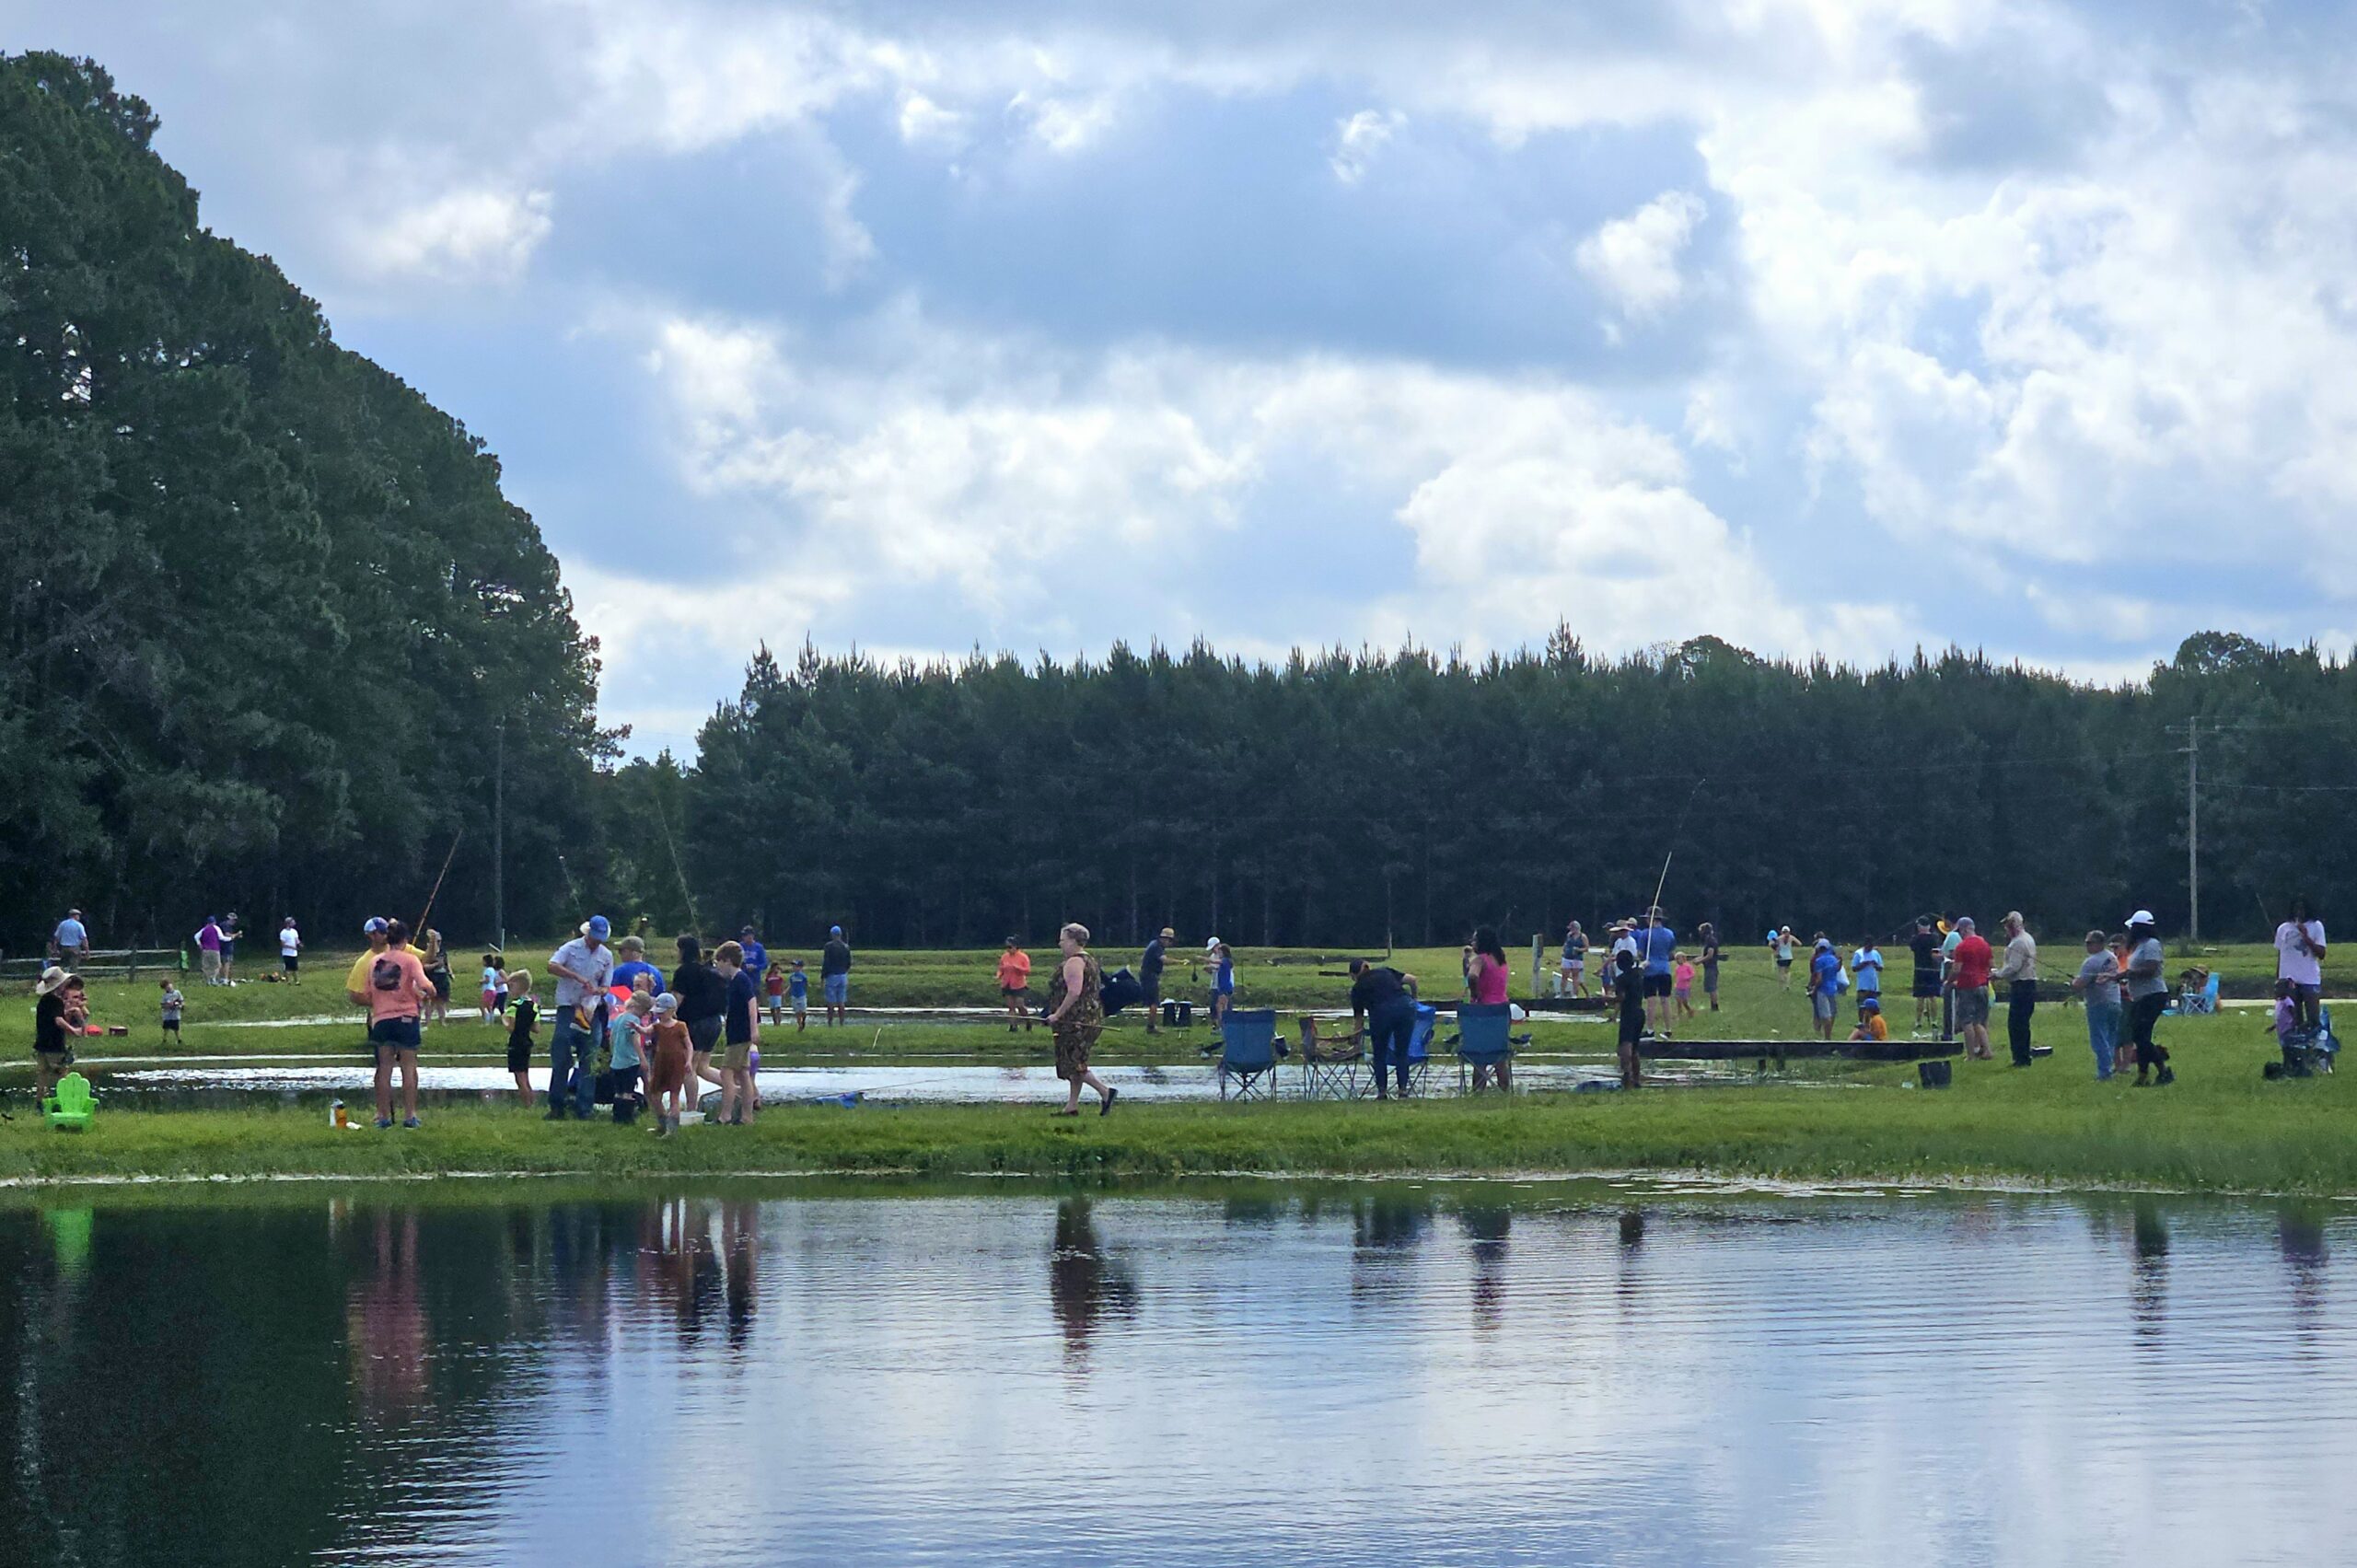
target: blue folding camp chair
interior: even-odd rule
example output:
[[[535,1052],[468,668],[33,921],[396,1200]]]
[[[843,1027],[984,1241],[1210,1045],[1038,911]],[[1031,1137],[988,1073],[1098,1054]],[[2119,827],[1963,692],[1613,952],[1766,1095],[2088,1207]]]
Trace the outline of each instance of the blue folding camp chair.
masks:
[[[1221,1099],[1228,1099],[1232,1081],[1237,1099],[1273,1098],[1276,1068],[1275,1040],[1276,1013],[1273,1009],[1230,1011],[1224,1019],[1221,1052],[1217,1071]]]
[[[1510,1061],[1512,1047],[1509,1038],[1512,1021],[1511,1004],[1486,1005],[1468,1003],[1458,1005],[1457,1016],[1459,1030],[1457,1048],[1460,1094],[1467,1092],[1472,1073],[1478,1069],[1495,1069]]]
[[[1306,1016],[1302,1020],[1301,1048],[1306,1098],[1353,1098],[1364,1092],[1362,1071],[1368,1058],[1364,1042],[1342,1043],[1335,1040],[1318,1041],[1312,1019]]]
[[[1433,1005],[1420,1003],[1416,1009],[1416,1022],[1411,1037],[1407,1053],[1409,1071],[1409,1092],[1419,1097],[1429,1092],[1430,1046],[1436,1027],[1437,1012]]]
[[[2170,1015],[2214,1015],[2218,1010],[2220,974],[2214,970],[2209,973],[2202,992],[2181,993],[2171,1001],[2164,1010]]]

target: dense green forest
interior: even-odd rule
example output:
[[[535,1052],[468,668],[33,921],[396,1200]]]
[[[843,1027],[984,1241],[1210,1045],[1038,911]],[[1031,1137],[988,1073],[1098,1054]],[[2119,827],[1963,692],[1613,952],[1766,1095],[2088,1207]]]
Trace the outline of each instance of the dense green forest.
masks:
[[[157,120],[95,65],[36,53],[0,61],[0,547],[15,563],[0,649],[0,945],[24,951],[70,900],[88,909],[103,941],[180,936],[222,905],[338,932],[371,910],[412,912],[457,844],[437,922],[466,941],[492,933],[494,773],[503,778],[506,926],[546,933],[586,905],[712,932],[759,918],[779,940],[808,943],[837,919],[866,944],[986,944],[1011,929],[1039,941],[1074,916],[1122,944],[1162,923],[1256,944],[1430,944],[1492,921],[1515,937],[1642,906],[1671,854],[1664,902],[1684,928],[1708,916],[1747,939],[1771,923],[1880,934],[1921,910],[2026,911],[2049,937],[2150,904],[2174,932],[2187,924],[2187,726],[2200,726],[2204,930],[2249,935],[2296,889],[2331,908],[2357,865],[2347,818],[2357,779],[2357,670],[2315,651],[2205,633],[2131,691],[2100,690],[1956,651],[1871,670],[1769,662],[1710,638],[1613,661],[1588,655],[1571,622],[1542,650],[1475,663],[1421,652],[1302,655],[1275,668],[1191,647],[1074,664],[985,656],[931,668],[762,651],[701,732],[698,759],[612,765],[618,738],[595,726],[597,663],[533,521],[501,496],[498,463],[469,432],[381,368],[334,345],[318,310],[269,263],[202,229],[194,192],[150,150]]]
[[[0,659],[0,942],[17,951],[39,941],[68,899],[87,908],[101,942],[180,938],[207,912],[236,906],[257,926],[291,909],[327,930],[385,900],[412,914],[454,842],[447,923],[490,927],[491,775],[505,720],[509,921],[549,923],[566,901],[557,849],[588,841],[596,809],[595,661],[532,519],[502,498],[497,463],[465,429],[380,367],[334,345],[318,309],[269,263],[202,228],[195,192],[150,149],[157,118],[93,64],[33,52],[0,62],[0,552],[12,563]]]
[[[2180,934],[2187,921],[2187,725],[2200,726],[2205,933],[2254,933],[2295,889],[2327,903],[2357,868],[2347,824],[2357,749],[2357,671],[2335,660],[2218,633],[2192,637],[2139,689],[2102,690],[1957,652],[1870,670],[1772,663],[1710,638],[1613,662],[1590,657],[1567,629],[1543,651],[1476,662],[1423,654],[1298,656],[1281,668],[1221,657],[1205,646],[1076,665],[983,658],[929,668],[803,655],[791,668],[758,654],[741,694],[705,725],[692,771],[664,758],[620,770],[609,800],[619,876],[668,924],[695,888],[705,923],[758,911],[779,934],[804,940],[836,918],[877,944],[984,943],[1011,929],[1037,940],[1071,916],[1125,944],[1167,921],[1191,937],[1317,946],[1444,942],[1487,920],[1517,936],[1642,908],[1672,854],[1664,902],[1683,927],[1707,917],[1747,939],[1771,923],[1880,935],[1921,911],[2025,912],[2049,935],[2118,922],[2143,903]],[[677,824],[682,877],[655,824]]]

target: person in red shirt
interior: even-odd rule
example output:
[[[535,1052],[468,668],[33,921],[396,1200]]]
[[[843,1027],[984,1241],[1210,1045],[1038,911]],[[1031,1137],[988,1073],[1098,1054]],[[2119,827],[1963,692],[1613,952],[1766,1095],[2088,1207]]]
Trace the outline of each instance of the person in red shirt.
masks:
[[[1950,958],[1949,979],[1955,993],[1956,1021],[1968,1057],[1982,1060],[1991,1059],[1988,1028],[1990,1003],[1988,989],[1992,965],[1992,951],[1988,942],[1978,934],[1975,923],[1966,916],[1956,923],[1961,937]]]
[[[1015,1033],[1019,1023],[1027,1033],[1036,1021],[1029,1013],[1028,986],[1032,966],[1031,959],[1015,936],[1009,936],[997,964],[997,980],[1008,1019],[1008,1032]]]

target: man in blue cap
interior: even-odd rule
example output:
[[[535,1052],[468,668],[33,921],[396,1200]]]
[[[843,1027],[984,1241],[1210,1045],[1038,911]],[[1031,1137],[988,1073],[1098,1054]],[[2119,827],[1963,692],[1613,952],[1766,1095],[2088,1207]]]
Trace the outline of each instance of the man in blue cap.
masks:
[[[551,1041],[551,1073],[547,1121],[565,1120],[569,1098],[573,1116],[586,1121],[592,1115],[595,1086],[591,1064],[614,965],[612,950],[606,945],[611,927],[604,915],[593,915],[581,928],[581,935],[552,953],[546,968],[554,984]]]
[[[838,924],[830,927],[830,939],[822,950],[821,971],[825,1020],[830,1026],[846,1023],[849,975],[852,966],[852,953],[842,927]]]

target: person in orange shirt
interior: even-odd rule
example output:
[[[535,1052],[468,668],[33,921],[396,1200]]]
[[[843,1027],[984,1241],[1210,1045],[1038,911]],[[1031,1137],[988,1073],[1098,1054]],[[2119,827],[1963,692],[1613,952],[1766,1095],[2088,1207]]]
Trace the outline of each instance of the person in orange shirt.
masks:
[[[1016,937],[1009,935],[997,964],[997,981],[1007,1012],[1009,1033],[1016,1032],[1017,1022],[1028,1032],[1036,1023],[1028,1008],[1028,982],[1032,965],[1029,956],[1021,947]]]
[[[1888,1040],[1888,1027],[1881,1013],[1877,997],[1868,996],[1859,1001],[1859,1021],[1849,1039],[1852,1041],[1881,1041]]]
[[[656,1109],[656,1135],[667,1136],[676,1132],[685,1106],[690,1077],[691,1040],[687,1026],[679,1020],[679,998],[667,991],[655,997],[652,1011],[652,1048],[648,1094]]]
[[[376,1127],[381,1131],[392,1126],[392,1072],[397,1062],[401,1070],[405,1128],[417,1129],[417,1059],[422,1015],[436,996],[419,955],[408,946],[408,930],[398,919],[387,922],[385,948],[366,959],[366,990],[348,993],[355,1005],[367,1006],[370,1016],[369,1040],[375,1055]]]

